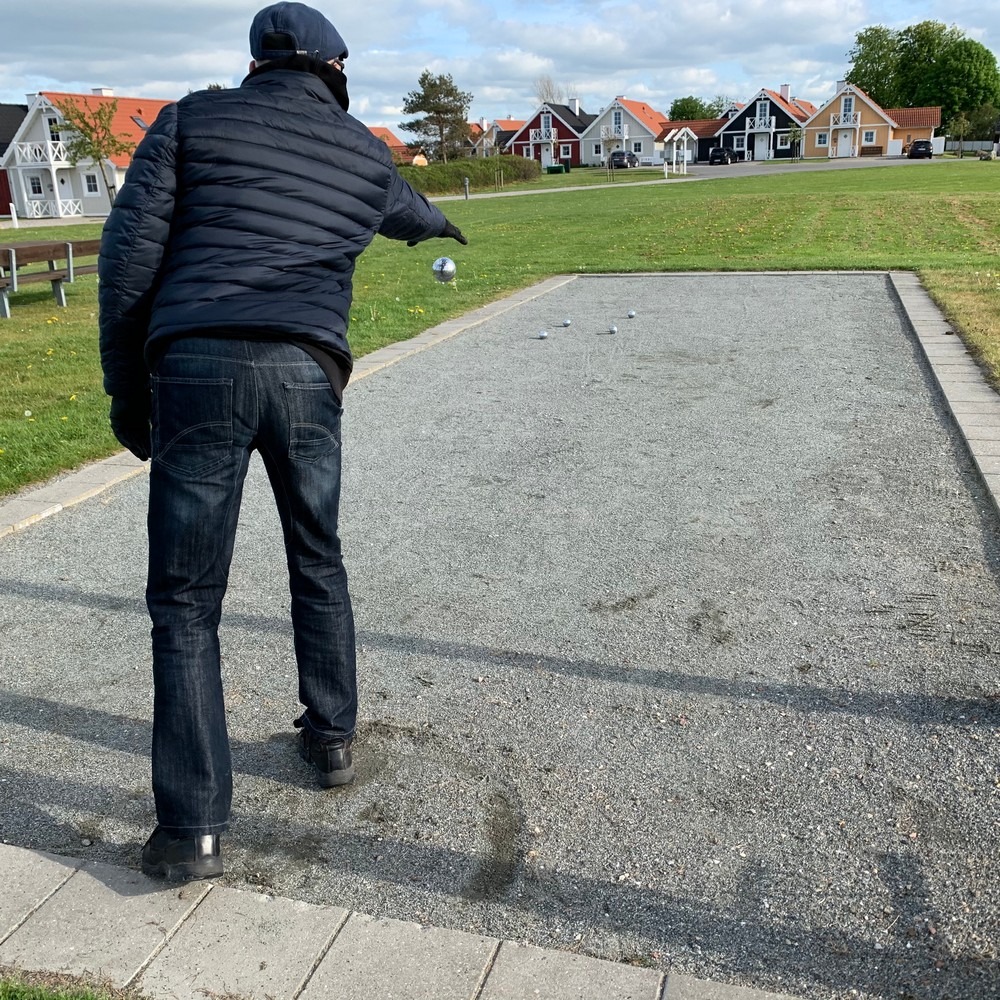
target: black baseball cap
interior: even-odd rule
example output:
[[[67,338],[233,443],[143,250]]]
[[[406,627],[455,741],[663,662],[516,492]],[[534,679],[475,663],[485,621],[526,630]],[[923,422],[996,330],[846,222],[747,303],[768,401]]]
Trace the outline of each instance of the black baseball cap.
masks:
[[[295,2],[280,2],[267,7],[256,13],[250,29],[250,52],[255,60],[278,60],[302,53],[323,61],[337,60],[342,61],[348,57],[348,49],[342,37],[332,23],[320,12],[304,4]]]

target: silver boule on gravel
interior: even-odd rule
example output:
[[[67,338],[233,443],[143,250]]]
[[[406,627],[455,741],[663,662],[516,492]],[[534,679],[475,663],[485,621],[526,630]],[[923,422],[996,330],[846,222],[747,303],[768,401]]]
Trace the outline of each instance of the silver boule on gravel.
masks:
[[[618,331],[617,326],[613,324],[609,326],[608,331],[609,334],[617,334]]]
[[[548,333],[545,329],[538,332],[538,339],[545,339],[548,337]]]
[[[562,322],[562,326],[565,327],[569,327],[571,324],[571,319],[569,318],[565,318]]]
[[[432,270],[436,279],[440,282],[449,282],[455,278],[457,268],[454,261],[450,258],[442,256],[435,260],[432,266]]]
[[[635,310],[630,309],[627,314],[627,317],[630,319],[635,318],[636,313]]]

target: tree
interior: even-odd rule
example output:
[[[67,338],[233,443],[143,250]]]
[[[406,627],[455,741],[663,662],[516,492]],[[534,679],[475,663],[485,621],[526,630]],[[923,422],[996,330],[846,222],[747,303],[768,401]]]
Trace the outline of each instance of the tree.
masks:
[[[718,113],[713,113],[714,107],[696,96],[687,96],[675,99],[668,110],[667,116],[670,121],[684,121],[706,119],[718,117]]]
[[[706,104],[705,109],[707,113],[706,117],[711,118],[720,118],[727,107],[733,103],[733,99],[725,95],[716,95],[712,100]]]
[[[933,103],[942,105],[942,119],[948,121],[960,113],[969,114],[987,103],[1000,104],[1000,74],[994,54],[980,43],[971,39],[962,39],[949,46],[941,55],[929,73],[935,99]]]
[[[965,37],[957,27],[949,27],[938,21],[923,21],[903,29],[898,33],[896,79],[898,93],[902,98],[902,106],[932,106],[944,104],[940,91],[940,75],[937,71],[939,64],[948,48]],[[943,111],[944,121],[950,116]]]
[[[533,85],[538,104],[560,105],[565,103],[565,89],[556,84],[549,75],[544,75],[537,78]]]
[[[970,126],[970,139],[993,141],[998,129],[998,123],[1000,123],[1000,106],[991,102],[987,102],[969,114]]]
[[[971,124],[969,120],[964,113],[959,113],[959,115],[950,121],[948,125],[948,134],[958,140],[958,152],[959,158],[964,158],[964,141],[970,130]]]
[[[798,159],[801,151],[801,142],[803,135],[803,130],[800,125],[793,123],[788,127],[788,137],[793,159]]]
[[[117,99],[103,100],[89,107],[67,98],[54,104],[72,134],[64,141],[69,161],[75,166],[82,161],[91,160],[100,167],[109,197],[109,204],[113,204],[117,191],[113,159],[118,156],[131,155],[136,143],[115,133],[113,123],[118,107]]]
[[[426,69],[418,80],[419,89],[409,93],[404,100],[403,109],[404,114],[421,114],[422,116],[400,124],[400,128],[421,137],[421,145],[431,152],[433,156],[447,162],[450,154],[453,158],[461,155],[464,144],[469,137],[468,113],[473,99],[471,94],[459,90],[450,75],[434,75]]]
[[[844,79],[867,93],[881,107],[942,106],[942,121],[951,121],[961,113],[969,115],[985,103],[1000,104],[1000,74],[994,54],[980,43],[966,37],[959,28],[934,21],[923,21],[897,31],[878,24],[857,33],[855,46],[848,54],[853,63]]]
[[[882,25],[876,25],[864,29],[855,35],[855,45],[848,54],[851,66],[845,77],[846,81],[861,89],[881,107],[896,107],[902,104],[898,89],[899,43],[898,33]]]

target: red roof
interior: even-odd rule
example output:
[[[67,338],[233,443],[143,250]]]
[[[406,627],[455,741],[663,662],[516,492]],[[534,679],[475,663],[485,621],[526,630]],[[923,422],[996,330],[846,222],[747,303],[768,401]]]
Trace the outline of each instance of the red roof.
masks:
[[[780,93],[768,89],[763,90],[772,101],[784,110],[793,118],[799,121],[804,121],[811,116],[801,105],[803,103],[793,99],[786,100]],[[813,114],[817,109],[813,109]]]
[[[929,127],[936,128],[941,125],[941,107],[914,107],[910,108],[883,109],[885,114],[894,121],[901,128],[914,128]]]
[[[667,123],[667,115],[656,111],[647,104],[643,102],[627,99],[623,97],[617,97],[617,102],[626,109],[654,135],[663,129]]]
[[[406,144],[387,128],[378,126],[369,126],[369,131],[377,138],[382,140],[387,145],[391,152],[404,153],[408,152]]]
[[[665,136],[674,129],[687,128],[699,138],[713,137],[724,124],[731,119],[724,117],[716,119],[686,120],[680,121],[667,121],[657,136],[656,141],[663,141]]]
[[[117,136],[137,144],[142,140],[146,130],[139,122],[144,122],[146,127],[152,125],[162,108],[175,102],[143,98],[132,98],[42,91],[41,96],[57,107],[61,104],[69,102],[83,107],[91,112],[103,105],[117,103],[116,110],[112,120],[112,128]],[[131,161],[130,153],[111,158],[117,167],[127,167]]]

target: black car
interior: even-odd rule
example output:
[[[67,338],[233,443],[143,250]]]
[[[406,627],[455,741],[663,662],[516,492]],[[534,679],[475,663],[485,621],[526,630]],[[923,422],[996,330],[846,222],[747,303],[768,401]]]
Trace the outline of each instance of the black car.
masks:
[[[709,161],[710,165],[722,164],[727,165],[734,163],[738,160],[738,154],[732,149],[728,147],[715,147],[710,150]]]
[[[621,150],[615,150],[610,155],[609,160],[609,164],[612,169],[626,169],[632,167],[638,167],[639,163],[638,158],[633,152]]]
[[[931,140],[914,140],[910,145],[907,155],[909,159],[922,158],[932,159],[933,155],[933,146]]]

